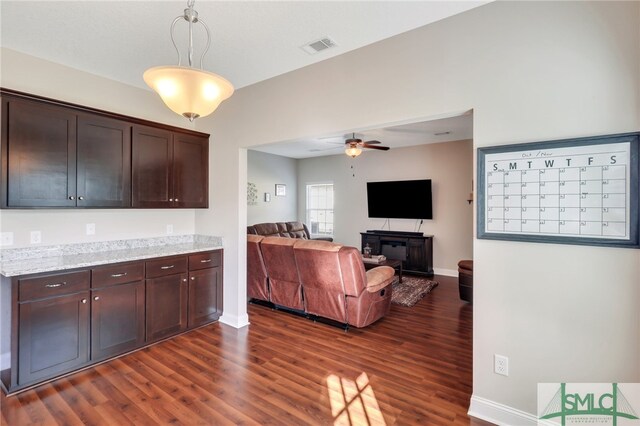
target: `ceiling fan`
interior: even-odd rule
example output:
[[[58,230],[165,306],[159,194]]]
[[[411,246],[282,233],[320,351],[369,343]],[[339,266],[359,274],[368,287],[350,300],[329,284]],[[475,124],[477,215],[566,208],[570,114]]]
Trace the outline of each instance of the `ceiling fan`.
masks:
[[[373,149],[377,150],[386,151],[390,149],[390,148],[386,146],[376,145],[382,143],[376,140],[364,141],[364,142],[360,139],[355,137],[355,133],[353,133],[351,138],[346,139],[344,143],[346,147],[345,151],[346,155],[350,156],[354,158],[362,153],[362,148]]]

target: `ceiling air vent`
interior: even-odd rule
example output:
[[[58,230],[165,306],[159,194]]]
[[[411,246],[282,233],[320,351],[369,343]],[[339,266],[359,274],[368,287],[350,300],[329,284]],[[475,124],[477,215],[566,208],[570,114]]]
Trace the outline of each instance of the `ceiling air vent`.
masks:
[[[330,37],[325,37],[320,39],[306,44],[300,47],[303,50],[309,54],[312,55],[325,50],[333,47],[337,45]]]

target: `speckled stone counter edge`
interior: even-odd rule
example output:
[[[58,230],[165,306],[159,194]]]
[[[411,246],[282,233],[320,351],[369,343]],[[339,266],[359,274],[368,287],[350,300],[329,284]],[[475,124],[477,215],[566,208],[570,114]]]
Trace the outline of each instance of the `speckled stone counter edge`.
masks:
[[[7,277],[42,272],[46,272],[137,260],[196,252],[223,248],[223,241],[221,237],[198,235],[180,235],[163,237],[83,243],[60,245],[7,249],[0,250],[0,274]]]

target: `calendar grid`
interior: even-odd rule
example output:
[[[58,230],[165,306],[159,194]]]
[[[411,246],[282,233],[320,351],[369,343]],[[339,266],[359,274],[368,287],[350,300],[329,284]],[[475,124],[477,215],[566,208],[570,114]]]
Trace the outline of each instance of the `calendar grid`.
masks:
[[[494,231],[524,232],[533,233],[557,233],[571,235],[624,236],[624,226],[627,222],[625,185],[626,165],[618,166],[602,166],[568,167],[554,170],[514,171],[500,171],[488,173],[486,193],[488,198],[487,230]],[[533,198],[533,204],[528,201]]]

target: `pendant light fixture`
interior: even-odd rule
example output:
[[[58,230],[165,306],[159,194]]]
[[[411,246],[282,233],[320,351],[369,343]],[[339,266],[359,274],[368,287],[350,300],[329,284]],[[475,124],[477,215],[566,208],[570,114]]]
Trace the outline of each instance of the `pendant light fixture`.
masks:
[[[204,70],[202,64],[203,58],[209,48],[211,40],[209,28],[198,16],[198,12],[194,8],[195,0],[188,0],[184,14],[174,19],[170,32],[172,42],[178,54],[178,66],[159,66],[148,69],[143,75],[144,82],[159,94],[165,104],[173,111],[186,117],[191,121],[197,118],[206,116],[214,112],[221,102],[230,97],[234,91],[233,85],[226,79],[216,74]],[[183,19],[188,22],[189,39],[188,52],[188,66],[182,66],[182,58],[173,34],[176,23]],[[202,24],[206,30],[207,38],[207,44],[200,58],[200,69],[193,68],[193,26],[196,22]]]

